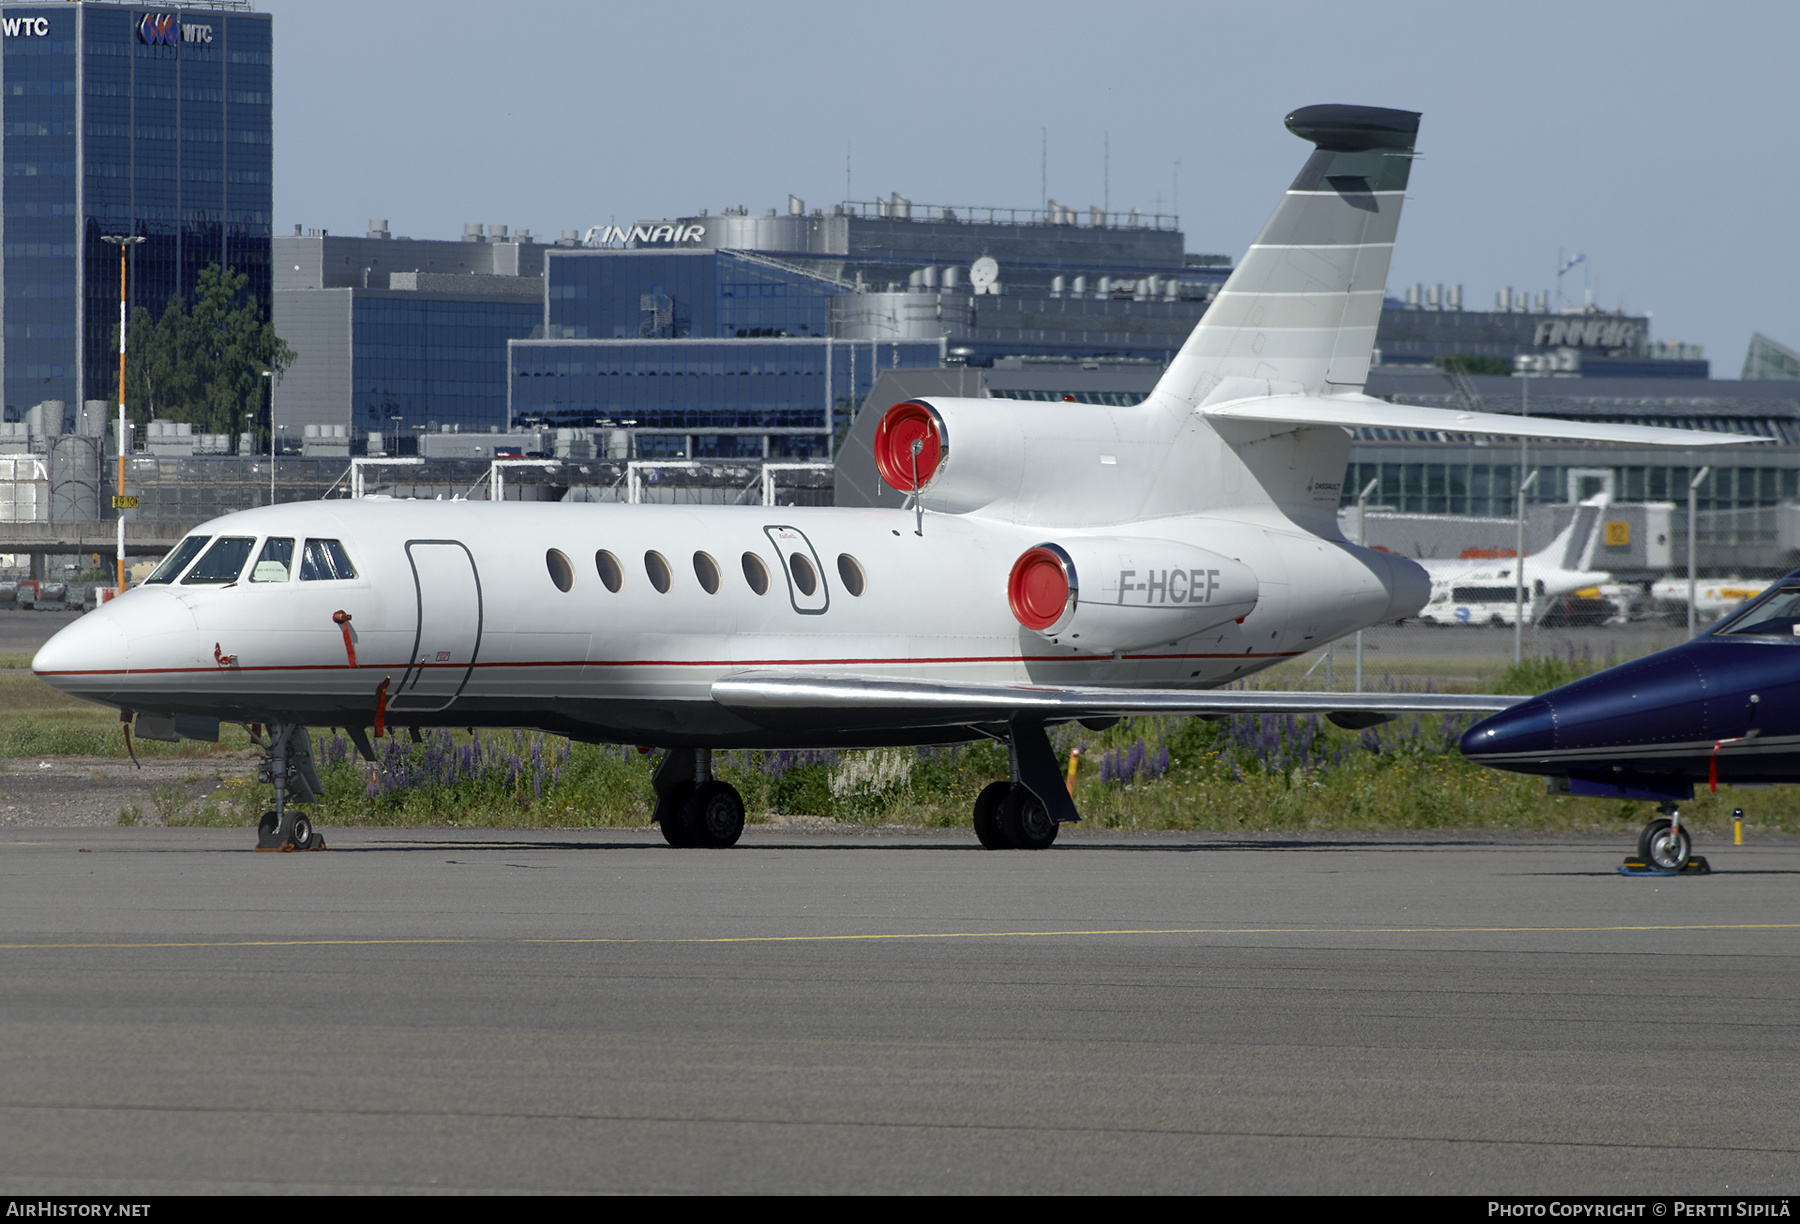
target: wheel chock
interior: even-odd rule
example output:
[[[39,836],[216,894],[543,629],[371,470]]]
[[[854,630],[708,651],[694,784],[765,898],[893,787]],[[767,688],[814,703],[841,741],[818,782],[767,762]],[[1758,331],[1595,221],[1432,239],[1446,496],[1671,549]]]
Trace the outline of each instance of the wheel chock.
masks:
[[[322,851],[327,848],[324,837],[315,834],[314,843],[303,851],[291,841],[275,847],[258,846],[254,847],[255,852],[262,853],[284,853]]]
[[[1680,875],[1704,875],[1711,874],[1711,867],[1703,856],[1694,855],[1679,872],[1660,869],[1635,857],[1627,858],[1617,870],[1619,874],[1626,876],[1639,876],[1666,877]]]

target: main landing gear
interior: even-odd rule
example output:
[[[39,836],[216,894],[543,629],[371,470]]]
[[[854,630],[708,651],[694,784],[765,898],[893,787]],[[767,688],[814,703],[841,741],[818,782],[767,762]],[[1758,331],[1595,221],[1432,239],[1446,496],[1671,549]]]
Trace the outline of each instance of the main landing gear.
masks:
[[[1013,719],[1008,738],[1010,780],[993,782],[980,793],[974,806],[973,825],[982,847],[992,850],[1009,849],[1038,850],[1048,848],[1055,841],[1060,824],[1080,819],[1059,772],[1042,722]]]
[[[667,750],[652,783],[657,798],[653,817],[669,845],[676,847],[726,848],[735,844],[740,838],[745,821],[744,804],[737,789],[712,777],[710,748],[674,748]]]
[[[275,809],[264,814],[258,826],[258,851],[296,851],[325,849],[325,841],[306,816],[293,810],[290,804],[315,802],[322,794],[323,787],[315,768],[309,734],[303,725],[273,722],[268,727],[269,737],[257,774],[258,780],[273,785]]]

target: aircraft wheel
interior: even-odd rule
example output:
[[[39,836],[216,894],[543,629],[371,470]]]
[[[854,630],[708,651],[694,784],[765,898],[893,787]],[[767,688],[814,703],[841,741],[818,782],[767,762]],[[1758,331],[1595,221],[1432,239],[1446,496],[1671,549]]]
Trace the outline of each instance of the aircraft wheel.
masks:
[[[303,851],[313,849],[316,842],[322,841],[311,825],[310,821],[305,815],[297,815],[294,819],[291,832],[291,840],[295,849]]]
[[[653,819],[658,824],[667,843],[672,847],[685,848],[696,844],[685,817],[686,804],[694,789],[693,782],[684,781],[676,784],[667,792],[658,798]]]
[[[987,786],[979,795],[974,805],[973,822],[974,831],[981,845],[988,850],[1000,850],[1014,848],[1000,825],[999,811],[1012,789],[1010,782],[996,781]]]
[[[1008,840],[1014,848],[1025,850],[1041,850],[1049,847],[1056,839],[1058,826],[1043,802],[1022,785],[1011,787],[999,810],[999,822]]]
[[[1679,872],[1687,866],[1691,857],[1691,841],[1686,828],[1672,828],[1670,820],[1651,821],[1640,840],[1643,850],[1644,859],[1658,870]]]
[[[273,811],[267,811],[258,824],[258,849],[279,849],[281,844],[278,836],[279,822],[277,814]]]
[[[735,844],[741,835],[745,818],[743,801],[735,788],[726,783],[714,780],[696,788],[683,806],[682,820],[694,845],[711,848],[726,848]]]

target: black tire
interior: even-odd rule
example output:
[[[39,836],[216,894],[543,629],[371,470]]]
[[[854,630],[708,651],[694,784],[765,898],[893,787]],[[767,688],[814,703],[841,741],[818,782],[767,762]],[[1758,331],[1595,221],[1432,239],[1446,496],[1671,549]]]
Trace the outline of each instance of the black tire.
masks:
[[[653,819],[658,824],[667,843],[672,847],[685,848],[694,846],[696,842],[687,824],[684,813],[686,803],[695,786],[691,781],[683,781],[676,784],[658,798]]]
[[[1012,789],[1010,782],[996,781],[982,790],[976,800],[973,811],[973,823],[974,831],[981,845],[988,850],[1013,849],[1012,843],[1000,826],[999,811]]]
[[[278,835],[279,823],[277,815],[274,811],[268,811],[262,817],[258,826],[258,847],[262,849],[279,849],[281,844]]]
[[[1686,827],[1672,828],[1672,822],[1666,819],[1650,822],[1641,841],[1644,847],[1643,858],[1650,866],[1660,871],[1679,872],[1687,866],[1691,858],[1691,840]]]
[[[1665,817],[1651,819],[1641,831],[1637,843],[1637,857],[1641,860],[1648,862],[1650,851],[1650,844],[1654,835],[1669,827],[1672,823],[1670,819]]]
[[[293,821],[291,832],[291,842],[296,850],[309,850],[313,848],[317,838],[309,819],[303,815],[296,815]]]
[[[1058,826],[1042,801],[1022,785],[1012,787],[1000,809],[999,820],[1002,830],[1013,847],[1022,850],[1041,850],[1049,847],[1056,839]]]
[[[728,848],[738,841],[743,829],[745,819],[743,802],[738,792],[729,784],[715,780],[695,788],[683,806],[683,822],[695,845],[708,848]]]

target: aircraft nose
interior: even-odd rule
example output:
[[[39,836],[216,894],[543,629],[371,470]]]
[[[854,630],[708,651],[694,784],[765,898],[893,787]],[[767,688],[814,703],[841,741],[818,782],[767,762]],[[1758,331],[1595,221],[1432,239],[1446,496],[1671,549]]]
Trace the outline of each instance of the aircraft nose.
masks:
[[[1552,707],[1543,697],[1537,697],[1490,716],[1470,728],[1460,740],[1459,747],[1465,757],[1478,760],[1482,757],[1550,751],[1555,745],[1556,724]]]
[[[53,687],[66,691],[82,688],[86,679],[98,673],[123,673],[129,664],[127,637],[120,623],[120,618],[109,605],[84,616],[62,629],[38,650],[32,661],[32,669],[37,676]]]

